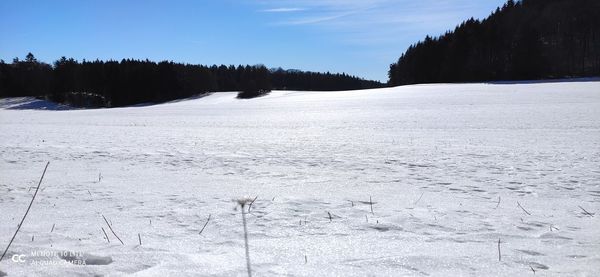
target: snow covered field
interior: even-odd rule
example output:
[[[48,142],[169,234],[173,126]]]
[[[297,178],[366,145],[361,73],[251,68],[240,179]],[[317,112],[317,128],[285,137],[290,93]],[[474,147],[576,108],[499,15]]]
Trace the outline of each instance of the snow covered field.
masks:
[[[7,276],[58,276],[123,275],[146,276],[246,275],[241,214],[232,199],[258,196],[248,217],[252,266],[255,276],[389,276],[393,275],[436,276],[533,276],[534,272],[542,276],[597,276],[600,262],[600,81],[563,83],[424,85],[349,92],[273,92],[266,97],[249,100],[235,100],[235,93],[218,93],[201,98],[151,106],[89,110],[65,110],[28,99],[0,99],[0,251],[4,250],[27,207],[46,162],[50,162],[42,187],[27,219],[0,268]],[[109,220],[124,246],[109,231],[101,215]],[[101,226],[108,232],[109,244],[104,237]],[[210,213],[211,220],[199,235]],[[497,258],[500,238],[501,262]]]

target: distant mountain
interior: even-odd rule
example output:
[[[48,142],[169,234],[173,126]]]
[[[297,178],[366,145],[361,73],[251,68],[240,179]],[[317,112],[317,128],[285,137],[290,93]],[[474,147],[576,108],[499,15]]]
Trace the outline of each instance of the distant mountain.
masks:
[[[482,21],[471,18],[440,37],[429,37],[409,47],[396,63],[391,64],[388,72],[390,85],[396,85],[420,83],[542,79],[600,76],[600,0],[530,0],[514,1],[510,0]]]

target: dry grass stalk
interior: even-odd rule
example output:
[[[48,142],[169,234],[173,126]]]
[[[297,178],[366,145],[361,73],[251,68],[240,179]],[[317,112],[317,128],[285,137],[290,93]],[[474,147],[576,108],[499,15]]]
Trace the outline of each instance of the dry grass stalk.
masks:
[[[39,190],[47,169],[49,165],[49,162],[47,162],[34,194],[32,197],[31,201],[26,211],[19,224],[18,225],[17,229],[3,253],[0,257],[0,262],[4,258],[15,238],[16,237],[28,214],[36,197]]]
[[[499,238],[497,246],[498,248],[498,258],[500,262],[501,260],[501,252],[500,245],[501,241]]]
[[[207,219],[207,220],[204,225],[201,229],[199,233],[199,234],[203,234],[202,233],[209,222],[211,218],[211,214],[210,213]]]
[[[523,208],[519,202],[517,200],[517,206],[521,208],[527,215],[531,215],[527,210]]]
[[[593,217],[594,215],[594,214],[589,212],[582,207],[580,206],[578,206],[585,214],[590,216]]]
[[[102,216],[104,220],[108,226],[110,230],[116,238],[120,241],[122,245],[124,245],[123,241],[119,238],[112,228],[111,224],[109,224],[109,222],[104,216],[103,214]]]
[[[246,260],[248,276],[250,277],[252,276],[251,271],[251,265],[249,253],[249,250],[248,235],[246,218],[245,205],[246,205],[252,201],[248,198],[242,198],[237,200],[237,202],[241,207],[243,223],[244,233],[245,248]]]
[[[254,202],[255,202],[258,196],[256,196],[248,205],[248,213],[250,213],[250,211]]]
[[[415,205],[420,201],[424,194],[424,192],[423,192],[418,199],[418,200],[414,202],[414,206]]]
[[[107,241],[108,241],[109,244],[110,242],[110,240],[108,236],[103,227],[101,227],[101,229],[103,232]]]

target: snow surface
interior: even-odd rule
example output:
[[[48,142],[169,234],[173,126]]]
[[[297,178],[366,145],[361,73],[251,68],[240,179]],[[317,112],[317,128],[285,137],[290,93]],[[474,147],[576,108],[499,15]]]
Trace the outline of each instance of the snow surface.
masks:
[[[246,275],[242,219],[233,199],[258,196],[248,216],[251,261],[255,276],[407,276],[529,276],[535,273],[544,276],[597,276],[600,262],[600,82],[564,82],[566,83],[425,85],[347,92],[304,92],[276,91],[265,97],[249,100],[235,100],[235,93],[216,93],[206,97],[151,106],[92,110],[60,110],[50,103],[27,104],[33,99],[0,99],[0,251],[7,245],[30,200],[46,161],[51,162],[41,189],[27,219],[0,269],[9,276],[57,276],[122,275],[145,276]],[[121,245],[105,224],[103,214],[126,245]],[[12,262],[13,255],[24,255],[25,263]],[[107,243],[101,227],[107,231],[111,243]],[[497,258],[500,238],[501,262]],[[209,215],[211,220],[199,235]]]

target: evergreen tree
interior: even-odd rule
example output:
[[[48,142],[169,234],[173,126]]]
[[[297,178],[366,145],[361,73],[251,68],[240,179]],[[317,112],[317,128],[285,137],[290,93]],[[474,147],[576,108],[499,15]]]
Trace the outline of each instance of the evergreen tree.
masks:
[[[481,22],[472,18],[462,23],[452,31],[435,38],[427,37],[423,40],[409,47],[394,64],[390,65],[388,73],[388,84],[393,85],[420,83],[540,79],[600,76],[600,15],[600,1],[594,0],[528,0],[516,1],[510,0]]]

